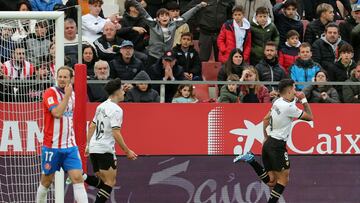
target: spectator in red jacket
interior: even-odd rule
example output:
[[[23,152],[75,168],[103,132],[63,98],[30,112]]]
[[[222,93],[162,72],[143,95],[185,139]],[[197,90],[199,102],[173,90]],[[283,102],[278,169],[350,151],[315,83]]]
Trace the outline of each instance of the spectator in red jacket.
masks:
[[[299,34],[298,32],[294,30],[290,30],[287,34],[286,38],[285,47],[281,48],[279,51],[279,64],[283,67],[287,74],[289,74],[289,67],[295,62],[298,57],[299,52],[299,48],[301,44],[301,43],[299,40]]]
[[[244,16],[244,11],[242,6],[235,6],[232,10],[232,19],[225,22],[222,27],[217,40],[217,44],[219,49],[219,62],[225,63],[229,57],[231,51],[235,48],[239,48],[243,52],[245,61],[249,63],[251,44],[251,38],[250,23]]]

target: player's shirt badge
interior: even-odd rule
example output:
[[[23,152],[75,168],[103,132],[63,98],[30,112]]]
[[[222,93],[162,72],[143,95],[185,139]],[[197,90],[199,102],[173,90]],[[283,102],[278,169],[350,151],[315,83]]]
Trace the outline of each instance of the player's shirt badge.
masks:
[[[49,97],[47,100],[48,104],[50,105],[55,103],[53,97]]]

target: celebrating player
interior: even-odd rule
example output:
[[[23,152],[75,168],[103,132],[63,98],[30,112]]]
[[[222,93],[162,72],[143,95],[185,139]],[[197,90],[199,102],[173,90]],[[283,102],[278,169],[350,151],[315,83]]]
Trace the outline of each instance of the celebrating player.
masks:
[[[120,131],[123,119],[123,110],[116,104],[124,99],[124,91],[119,78],[111,80],[105,85],[105,89],[109,96],[107,101],[103,102],[97,107],[95,115],[91,124],[90,125],[87,136],[87,142],[88,144],[85,151],[86,155],[89,155],[96,176],[87,176],[85,180],[86,183],[99,189],[97,194],[95,203],[104,203],[110,196],[112,189],[115,185],[116,181],[116,165],[115,142],[116,141],[129,159],[134,160],[138,157],[133,151],[128,148],[124,141]]]
[[[264,166],[263,168],[256,160],[253,153],[248,152],[235,158],[233,162],[244,161],[251,165],[261,180],[268,185],[272,189],[270,198],[268,203],[276,203],[283,192],[289,181],[290,164],[286,147],[286,142],[291,130],[291,125],[294,117],[302,120],[311,121],[313,117],[311,110],[304,93],[295,91],[294,81],[290,79],[284,79],[280,81],[279,86],[280,98],[274,102],[270,111],[264,118],[264,141],[262,151],[262,159]],[[300,110],[296,105],[296,97],[303,103],[304,111]]]
[[[45,203],[47,199],[47,193],[49,188],[53,181],[55,172],[61,168],[68,173],[73,183],[74,195],[76,202],[81,203],[88,203],[88,197],[84,185],[82,175],[82,166],[79,154],[78,148],[75,142],[75,136],[73,128],[73,113],[75,101],[75,98],[71,83],[74,75],[73,71],[70,67],[62,66],[57,70],[57,86],[48,88],[43,95],[44,115],[44,139],[42,149],[41,158],[42,162],[41,166],[42,170],[41,179],[37,192],[36,203]]]

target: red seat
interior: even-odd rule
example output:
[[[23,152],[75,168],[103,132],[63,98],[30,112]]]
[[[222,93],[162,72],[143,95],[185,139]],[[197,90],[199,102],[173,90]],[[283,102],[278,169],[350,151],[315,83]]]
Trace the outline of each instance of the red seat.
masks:
[[[215,102],[218,96],[218,92],[217,87],[210,87],[210,85],[206,84],[197,84],[193,85],[194,89],[194,93],[196,98],[197,98],[199,102]]]
[[[204,80],[211,81],[217,81],[218,74],[221,68],[221,63],[219,62],[202,62],[202,75]]]

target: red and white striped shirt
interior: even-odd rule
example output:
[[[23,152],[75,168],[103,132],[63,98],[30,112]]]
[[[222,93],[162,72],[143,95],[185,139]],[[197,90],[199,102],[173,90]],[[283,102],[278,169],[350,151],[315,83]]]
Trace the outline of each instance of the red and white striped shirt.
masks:
[[[44,136],[43,145],[50,148],[68,148],[76,146],[74,129],[73,128],[73,114],[75,102],[75,96],[74,91],[69,101],[67,107],[61,118],[56,118],[51,114],[51,110],[55,108],[61,101],[64,97],[64,91],[57,87],[49,87],[43,95],[44,115]]]
[[[29,78],[29,77],[34,75],[34,71],[35,71],[33,66],[30,62],[26,61],[24,61],[20,64],[24,67],[21,67],[18,65],[13,62],[15,61],[10,60],[5,62],[4,63],[2,66],[3,72],[5,76],[9,77],[9,79],[14,79],[18,78],[23,79]]]

